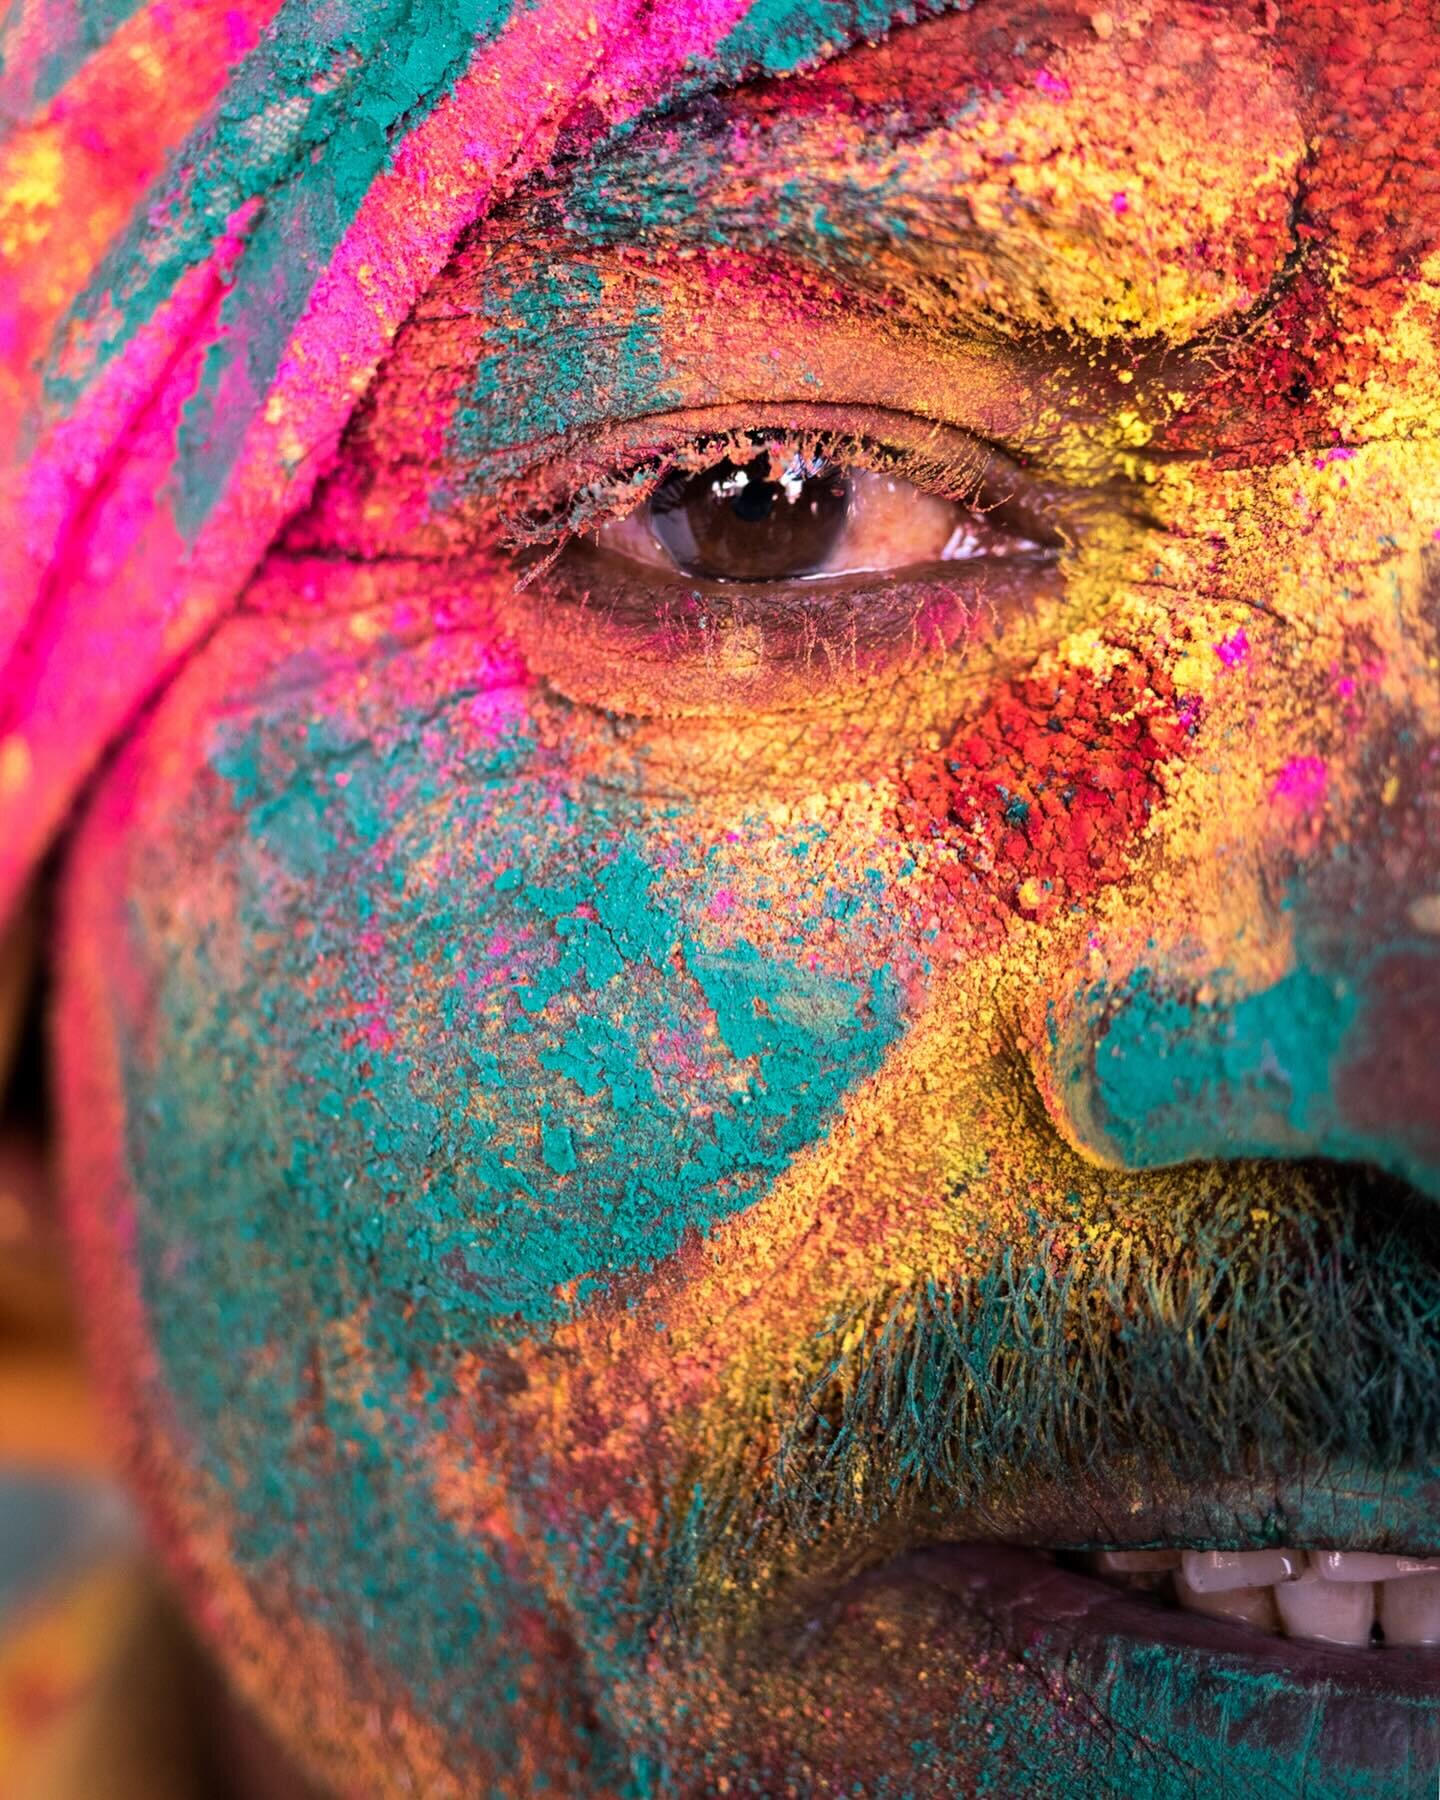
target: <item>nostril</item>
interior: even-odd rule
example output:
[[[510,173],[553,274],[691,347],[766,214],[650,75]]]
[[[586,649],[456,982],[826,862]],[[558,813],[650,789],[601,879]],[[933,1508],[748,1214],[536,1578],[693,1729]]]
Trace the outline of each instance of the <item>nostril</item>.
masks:
[[[1093,988],[1081,995],[1054,1041],[1057,1079],[1048,1086],[1071,1138],[1101,1160],[1137,1168],[1239,1156],[1322,1156],[1374,1164],[1440,1197],[1440,950],[1436,947],[1380,949],[1367,962],[1348,969],[1299,966],[1268,987],[1221,1000],[1142,967],[1117,986]]]

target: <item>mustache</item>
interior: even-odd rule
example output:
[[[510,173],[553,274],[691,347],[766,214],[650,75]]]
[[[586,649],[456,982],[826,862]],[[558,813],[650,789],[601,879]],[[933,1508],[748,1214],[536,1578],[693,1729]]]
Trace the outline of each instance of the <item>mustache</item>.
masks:
[[[667,1589],[692,1594],[803,1560],[807,1547],[885,1542],[905,1526],[945,1521],[959,1537],[966,1519],[1020,1518],[1027,1494],[1125,1475],[1127,1487],[1201,1488],[1255,1468],[1288,1476],[1342,1463],[1377,1472],[1415,1467],[1440,1444],[1440,1209],[1402,1182],[1368,1169],[1314,1162],[1213,1165],[1189,1171],[1183,1206],[1168,1221],[1126,1229],[1120,1219],[1039,1226],[1030,1245],[1004,1244],[958,1276],[874,1294],[833,1316],[815,1339],[813,1365],[710,1433],[713,1449],[687,1473],[668,1530]]]

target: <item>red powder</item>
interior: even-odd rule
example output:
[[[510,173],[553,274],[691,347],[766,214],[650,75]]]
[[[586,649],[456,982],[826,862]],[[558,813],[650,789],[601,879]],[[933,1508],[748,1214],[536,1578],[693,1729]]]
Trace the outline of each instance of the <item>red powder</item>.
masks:
[[[939,866],[936,877],[959,899],[985,891],[1028,915],[1042,916],[1063,904],[1078,901],[1127,874],[1128,860],[1160,795],[1160,767],[1180,752],[1194,730],[1194,708],[1180,709],[1168,674],[1136,662],[1099,675],[1085,669],[1066,669],[1058,675],[1033,675],[1005,685],[980,718],[968,724],[940,751],[921,759],[910,771],[901,826],[912,839],[945,841],[957,854]]]

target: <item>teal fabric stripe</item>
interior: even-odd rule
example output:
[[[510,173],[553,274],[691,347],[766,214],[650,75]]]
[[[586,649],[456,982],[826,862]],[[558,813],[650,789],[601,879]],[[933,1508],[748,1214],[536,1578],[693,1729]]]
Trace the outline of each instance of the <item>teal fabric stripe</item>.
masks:
[[[329,224],[306,232],[281,280],[282,300],[296,317],[295,295],[307,293],[319,264],[355,213],[404,126],[431,109],[468,65],[477,42],[496,36],[510,14],[510,0],[288,0],[242,67],[213,117],[180,150],[157,204],[146,206],[73,308],[46,388],[52,403],[67,407],[150,319],[187,271],[204,260],[238,206],[295,185],[289,208],[297,215],[312,205]],[[259,275],[243,268],[229,316],[239,325],[259,285],[270,303],[280,247],[264,232]]]
[[[476,43],[496,38],[510,15],[510,0],[471,0],[445,7],[406,4],[408,38],[393,38],[357,76],[342,114],[333,121],[321,160],[306,160],[272,200],[251,236],[223,313],[227,334],[213,347],[181,432],[175,517],[182,533],[193,538],[218,499],[250,418],[246,398],[266,393],[316,280],[323,274],[400,135],[447,93],[471,63]],[[236,394],[237,363],[244,363],[238,405],[228,403]]]
[[[717,47],[699,85],[710,87],[759,75],[787,75],[815,65],[834,53],[864,40],[877,40],[892,28],[951,11],[966,11],[975,0],[863,0],[757,0]]]

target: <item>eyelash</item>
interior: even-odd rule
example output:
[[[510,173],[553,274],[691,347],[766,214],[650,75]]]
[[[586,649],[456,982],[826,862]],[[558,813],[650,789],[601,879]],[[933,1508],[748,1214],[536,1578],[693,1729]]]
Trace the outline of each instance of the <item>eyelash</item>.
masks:
[[[500,614],[534,670],[567,700],[630,718],[701,716],[728,722],[769,711],[841,716],[855,693],[910,678],[943,686],[971,679],[972,658],[1015,654],[1062,601],[1061,552],[1075,541],[1061,484],[1025,471],[1012,456],[976,435],[907,414],[773,403],[746,408],[738,422],[735,407],[637,420],[513,476],[503,522],[496,496],[488,502],[493,544],[507,554],[516,579]],[[694,474],[728,460],[744,464],[766,447],[901,478],[933,498],[988,513],[998,529],[1031,539],[1038,555],[754,581],[699,577],[608,554],[592,541],[602,526],[636,511],[674,473]]]
[[[784,410],[771,405],[755,410],[776,415],[773,424],[763,419],[673,438],[640,454],[605,456],[612,444],[602,440],[580,451],[572,460],[541,465],[518,478],[519,507],[513,505],[501,525],[501,546],[519,560],[517,581],[522,588],[543,575],[577,538],[640,507],[674,472],[699,473],[728,459],[746,461],[767,445],[781,443],[787,453],[899,476],[938,498],[971,505],[981,504],[985,477],[1001,465],[1020,476],[1011,460],[981,439],[924,421],[908,421],[911,444],[886,441],[845,423],[785,422]],[[833,411],[809,407],[803,412]]]

